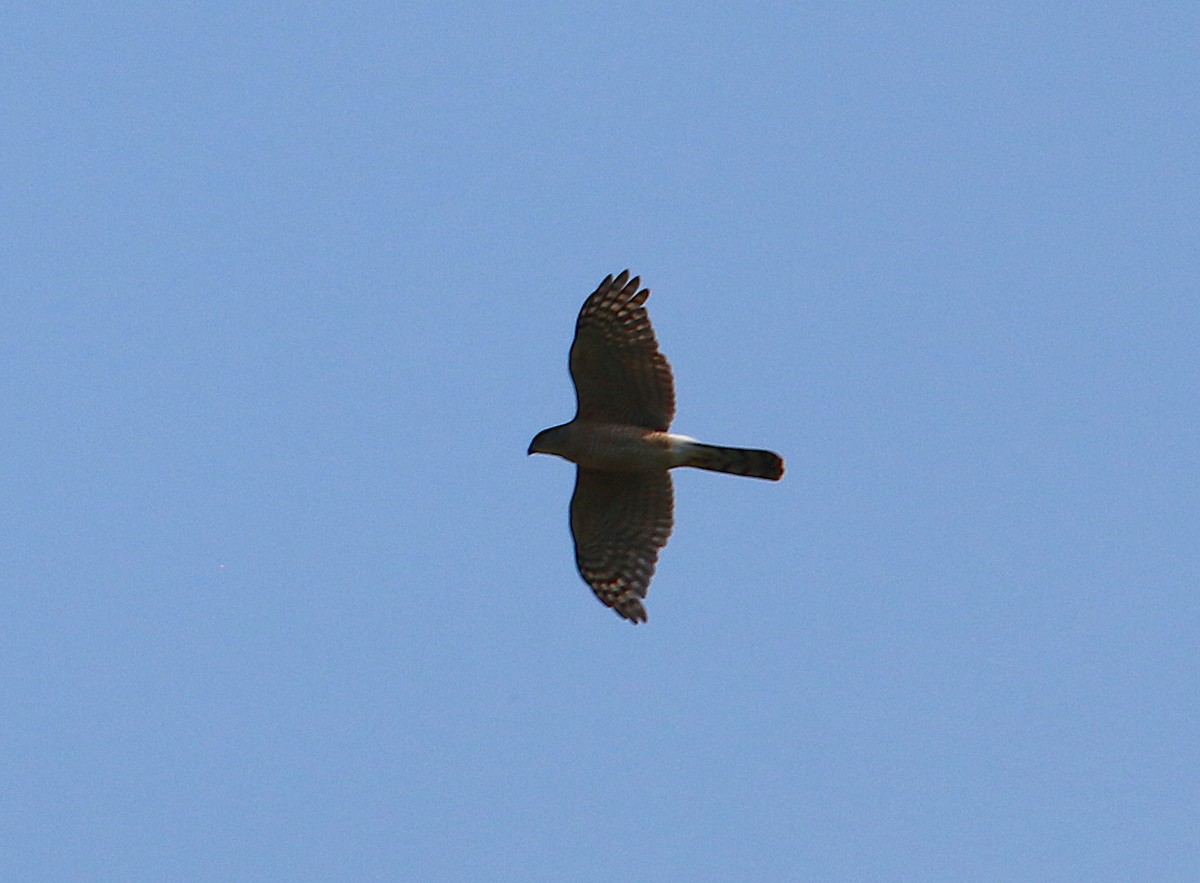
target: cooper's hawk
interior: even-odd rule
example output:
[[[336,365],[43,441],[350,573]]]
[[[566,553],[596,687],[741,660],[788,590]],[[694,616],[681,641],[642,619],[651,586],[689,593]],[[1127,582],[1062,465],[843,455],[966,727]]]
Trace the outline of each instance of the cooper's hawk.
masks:
[[[684,466],[772,480],[780,479],[784,470],[782,458],[771,451],[712,446],[667,431],[675,412],[672,369],[660,351],[644,304],[651,292],[625,270],[614,279],[610,274],[586,300],[579,314],[569,360],[577,398],[577,412],[572,422],[541,431],[532,440],[527,453],[553,454],[578,464],[569,517],[579,571],[601,602],[635,624],[648,618],[643,604],[660,549],[665,546],[673,528],[673,485],[668,469]]]

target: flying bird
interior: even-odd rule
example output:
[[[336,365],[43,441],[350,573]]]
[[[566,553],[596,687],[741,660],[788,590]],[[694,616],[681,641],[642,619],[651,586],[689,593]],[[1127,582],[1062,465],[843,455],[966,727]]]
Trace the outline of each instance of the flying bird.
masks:
[[[648,619],[644,603],[660,549],[665,546],[673,529],[673,485],[668,469],[684,466],[776,481],[785,470],[781,457],[772,451],[714,446],[668,431],[675,412],[674,383],[670,365],[659,349],[645,304],[651,292],[626,270],[615,277],[609,275],[583,303],[568,361],[576,392],[577,410],[573,421],[538,432],[527,452],[556,455],[577,464],[576,482],[570,508],[570,523],[578,571],[600,601],[634,624]]]

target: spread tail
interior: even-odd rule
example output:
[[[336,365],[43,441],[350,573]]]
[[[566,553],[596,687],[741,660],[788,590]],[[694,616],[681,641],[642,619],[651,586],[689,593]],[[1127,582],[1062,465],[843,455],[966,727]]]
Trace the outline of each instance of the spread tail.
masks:
[[[715,446],[696,442],[689,447],[688,457],[682,465],[718,472],[770,480],[779,480],[785,471],[782,458],[774,452],[762,450]]]

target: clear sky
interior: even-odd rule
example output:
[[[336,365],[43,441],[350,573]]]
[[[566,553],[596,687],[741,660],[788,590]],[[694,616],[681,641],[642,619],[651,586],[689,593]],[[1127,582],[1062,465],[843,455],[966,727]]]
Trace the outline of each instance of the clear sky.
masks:
[[[439,880],[1188,881],[1200,879],[1200,185],[1200,7],[1193,3],[838,3],[24,4],[4,10],[0,32],[0,367],[0,580],[0,878],[7,880]],[[780,485],[694,471],[676,474],[677,527],[649,594],[650,623],[632,628],[596,602],[575,572],[566,515],[574,468],[524,452],[532,435],[574,413],[566,357],[577,309],[599,280],[628,266],[654,290],[649,309],[677,376],[678,431],[710,441],[778,449],[789,466]]]

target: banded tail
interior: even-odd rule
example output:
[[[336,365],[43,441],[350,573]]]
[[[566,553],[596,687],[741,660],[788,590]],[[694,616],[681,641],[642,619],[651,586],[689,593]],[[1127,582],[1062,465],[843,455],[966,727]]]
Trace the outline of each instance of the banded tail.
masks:
[[[723,473],[759,478],[775,481],[780,479],[784,472],[784,464],[782,458],[773,451],[716,446],[695,442],[690,445],[687,458],[682,465]]]

